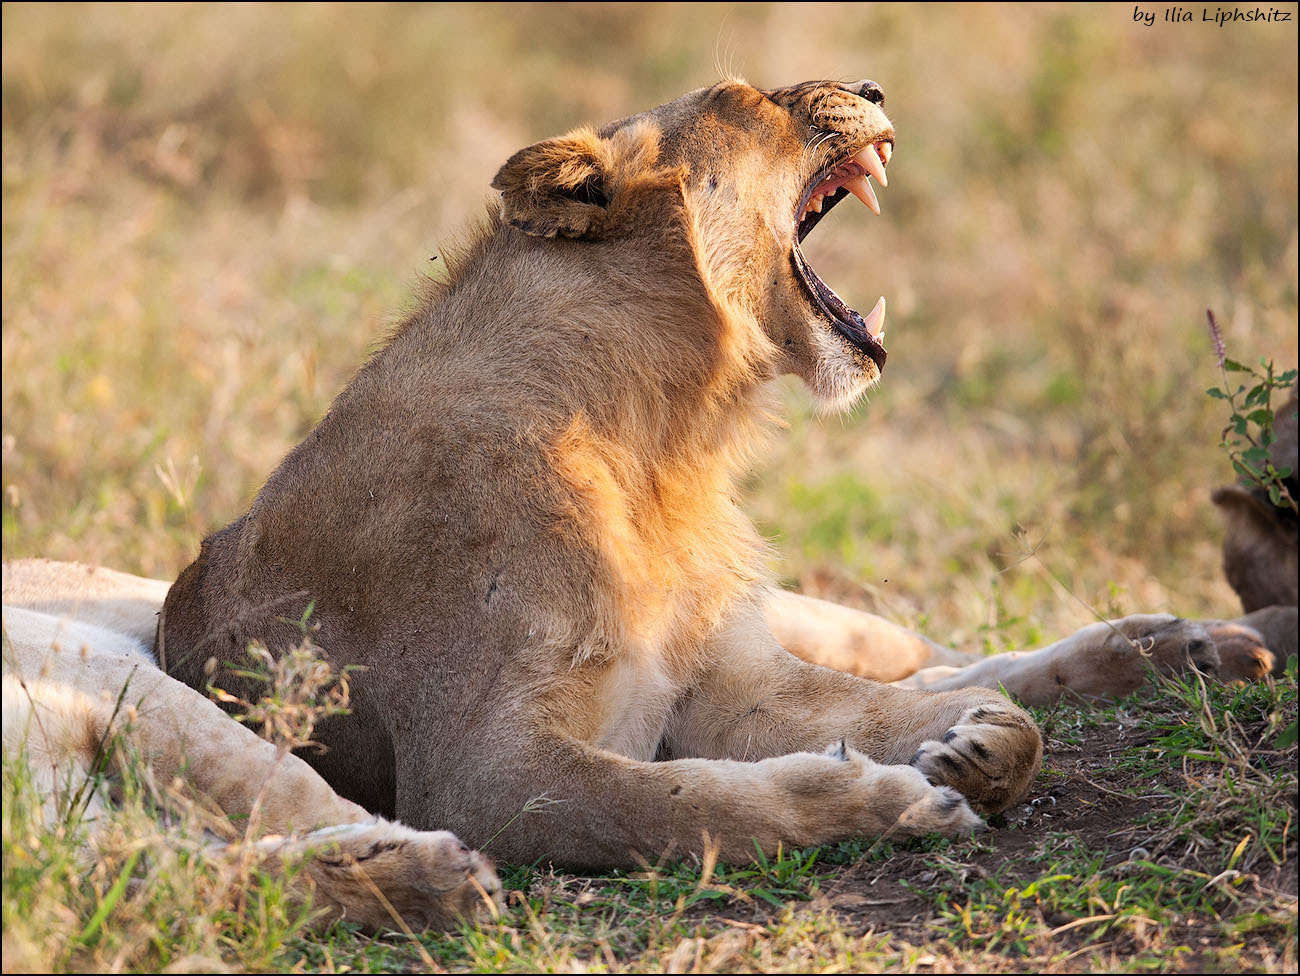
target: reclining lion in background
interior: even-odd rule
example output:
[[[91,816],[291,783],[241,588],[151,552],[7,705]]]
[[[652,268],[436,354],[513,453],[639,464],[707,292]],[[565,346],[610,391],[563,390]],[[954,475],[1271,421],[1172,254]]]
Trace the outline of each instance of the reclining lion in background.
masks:
[[[1211,496],[1226,520],[1223,563],[1226,578],[1240,597],[1245,615],[1237,622],[1258,632],[1275,656],[1274,671],[1280,673],[1290,655],[1297,654],[1297,604],[1300,600],[1300,576],[1298,562],[1300,520],[1292,506],[1273,503],[1265,489],[1245,483],[1217,488]],[[1296,390],[1276,413],[1273,432],[1275,439],[1268,452],[1275,470],[1290,470],[1283,482],[1293,500],[1300,500],[1300,462],[1297,445],[1300,432],[1297,414],[1300,404]]]
[[[352,679],[352,714],[317,727],[328,752],[307,758],[333,790],[365,808],[420,828],[446,829],[510,862],[548,857],[571,868],[623,865],[717,847],[724,860],[866,834],[964,833],[1024,796],[1042,758],[1034,721],[986,683],[1034,700],[1122,694],[1144,681],[1151,667],[1217,666],[1215,643],[1203,626],[1160,614],[1095,625],[1043,651],[976,662],[873,617],[771,589],[763,565],[764,544],[735,504],[735,479],[761,439],[770,378],[797,374],[826,407],[846,407],[877,379],[884,364],[884,299],[865,317],[848,307],[810,268],[798,244],[850,192],[878,213],[871,177],[882,185],[895,140],[878,85],[813,82],[767,92],[730,80],[596,131],[584,129],[521,150],[496,175],[502,206],[386,347],[361,369],[314,431],[284,459],[245,515],[211,537],[166,595],[154,649],[165,671],[197,689],[213,683],[249,699],[257,691],[230,669],[253,639],[278,652],[297,643],[306,610],[334,666],[363,665]],[[819,660],[886,680],[951,686],[941,693],[891,686],[819,665]],[[10,573],[85,574],[85,568],[19,562]],[[50,613],[99,614],[106,602],[85,596]],[[148,626],[154,608],[142,605],[131,626]]]

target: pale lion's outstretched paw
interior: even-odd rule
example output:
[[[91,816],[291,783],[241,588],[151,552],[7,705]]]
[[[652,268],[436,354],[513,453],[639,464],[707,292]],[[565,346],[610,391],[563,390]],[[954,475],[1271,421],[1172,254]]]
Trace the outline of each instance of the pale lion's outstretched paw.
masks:
[[[910,763],[934,784],[951,787],[963,795],[976,811],[994,813],[1007,809],[1026,794],[1042,759],[1042,740],[1037,728],[1027,713],[1009,702],[1001,701],[977,705],[967,710],[958,722],[941,739],[922,742]]]
[[[496,913],[502,888],[491,860],[466,846],[454,834],[444,831],[416,831],[401,824],[377,819],[370,822],[321,829],[292,844],[285,852],[312,852],[304,870],[316,887],[315,904],[327,909],[327,919],[341,918],[370,930],[401,927],[402,922],[413,931],[453,927],[461,920],[473,920],[480,912]]]

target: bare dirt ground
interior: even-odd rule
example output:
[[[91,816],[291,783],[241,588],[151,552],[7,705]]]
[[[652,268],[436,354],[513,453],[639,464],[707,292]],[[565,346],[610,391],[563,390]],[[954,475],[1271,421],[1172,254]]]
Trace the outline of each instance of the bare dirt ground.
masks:
[[[1102,876],[1133,876],[1136,890],[1154,873],[1177,877],[1202,873],[1205,889],[1230,884],[1230,906],[1294,904],[1297,890],[1297,840],[1294,828],[1288,830],[1279,862],[1260,857],[1244,871],[1217,870],[1192,834],[1169,828],[1189,792],[1222,775],[1221,763],[1188,759],[1161,762],[1160,731],[1149,728],[1150,717],[1119,711],[1114,719],[1087,730],[1080,745],[1048,738],[1048,753],[1030,801],[993,822],[976,843],[934,851],[915,844],[878,859],[868,855],[825,878],[807,908],[831,912],[849,934],[887,936],[895,949],[917,948],[912,963],[931,972],[975,967],[1016,970],[1018,963],[1046,971],[1092,970],[1167,946],[1183,947],[1168,960],[1167,970],[1205,973],[1220,969],[1214,949],[1224,945],[1225,918],[1206,905],[1193,905],[1157,922],[1123,910],[1118,894],[1112,904],[1095,898],[1093,914],[1061,910],[1046,893],[1051,883],[1081,890]],[[745,928],[770,925],[782,912],[764,901],[699,907],[686,914],[699,922],[720,920]],[[1247,921],[1234,948],[1240,957],[1268,972],[1279,953],[1276,928],[1261,921],[1256,932]],[[1079,876],[1078,866],[1090,853],[1092,877]],[[1290,796],[1289,817],[1294,824],[1296,798]],[[961,917],[975,905],[975,917]]]

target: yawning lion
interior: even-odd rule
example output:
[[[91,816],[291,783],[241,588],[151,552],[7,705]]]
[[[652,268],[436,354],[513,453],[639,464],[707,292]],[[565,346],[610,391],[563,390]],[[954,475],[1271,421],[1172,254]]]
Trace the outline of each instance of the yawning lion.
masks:
[[[878,379],[885,364],[883,299],[865,316],[847,306],[807,263],[799,243],[833,207],[852,195],[879,212],[872,180],[883,186],[896,139],[877,84],[814,82],[765,91],[731,79],[597,130],[581,129],[518,151],[495,176],[501,203],[404,325],[341,393],[327,415],[271,476],[247,513],[211,537],[166,595],[154,650],[167,673],[200,690],[211,682],[247,698],[256,694],[233,670],[252,639],[279,651],[297,642],[305,613],[335,667],[354,666],[351,715],[326,721],[316,733],[329,752],[306,758],[342,797],[419,829],[445,829],[509,862],[548,857],[570,867],[603,867],[715,848],[727,859],[865,834],[965,833],[1023,796],[1041,761],[1041,738],[1031,718],[995,690],[999,683],[1029,699],[1128,691],[1157,665],[1216,664],[1215,645],[1201,626],[1161,615],[1100,624],[1038,654],[978,664],[863,615],[770,589],[761,539],[736,504],[736,481],[764,433],[770,379],[793,373],[829,408],[844,408]],[[939,693],[877,683],[844,670],[953,688]],[[853,663],[835,657],[864,636]]]

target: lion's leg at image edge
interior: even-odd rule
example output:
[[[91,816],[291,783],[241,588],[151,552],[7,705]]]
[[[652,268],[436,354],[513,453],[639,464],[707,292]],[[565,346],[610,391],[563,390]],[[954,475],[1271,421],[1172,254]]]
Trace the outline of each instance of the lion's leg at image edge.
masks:
[[[1194,622],[1167,615],[1136,615],[1092,624],[1064,639],[1039,650],[997,653],[961,668],[931,666],[893,684],[897,686],[940,691],[975,686],[1002,689],[1027,705],[1048,706],[1063,697],[1090,700],[1113,700],[1138,690],[1156,673],[1175,674],[1188,670],[1189,663],[1205,673],[1227,680],[1257,679],[1270,671],[1272,657],[1253,632],[1217,621]]]
[[[1272,631],[1285,632],[1295,615],[1275,612],[1232,620],[1186,620],[1166,614],[1131,616],[1086,626],[1069,637],[1038,650],[1005,652],[983,657],[952,650],[872,614],[784,591],[770,590],[764,614],[780,644],[804,660],[908,688],[944,691],[974,687],[1004,689],[1026,705],[1047,706],[1063,696],[1092,700],[1112,700],[1141,688],[1155,671],[1168,674],[1184,671],[1190,664],[1222,681],[1257,680],[1274,668],[1276,657],[1268,648],[1269,642],[1281,643]]]
[[[61,793],[77,790],[90,774],[102,747],[113,757],[121,749],[139,753],[154,783],[163,788],[177,778],[243,824],[256,809],[261,833],[283,836],[257,842],[285,857],[309,850],[319,852],[306,868],[316,887],[316,905],[373,929],[395,925],[386,900],[411,928],[451,924],[458,915],[468,917],[500,888],[489,862],[447,832],[420,832],[376,818],[336,794],[305,762],[253,734],[202,696],[158,671],[141,652],[126,652],[130,639],[95,626],[18,608],[4,608],[4,742],[6,755],[23,755],[43,796],[48,821],[57,811]],[[107,803],[96,791],[89,798],[88,817],[101,816]]]

